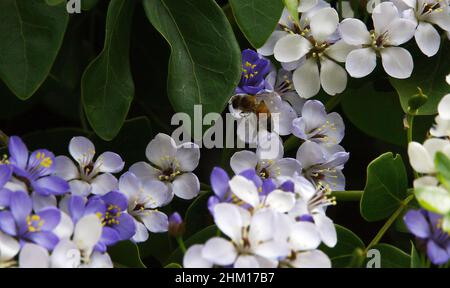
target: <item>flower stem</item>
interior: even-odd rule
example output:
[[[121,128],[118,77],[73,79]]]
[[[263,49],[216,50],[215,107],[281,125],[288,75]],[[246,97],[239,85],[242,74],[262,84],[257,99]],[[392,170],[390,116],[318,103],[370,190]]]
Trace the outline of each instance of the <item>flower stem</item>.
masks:
[[[358,190],[354,190],[352,191],[333,191],[331,195],[336,198],[337,201],[360,201],[362,197],[364,191]]]
[[[338,0],[338,11],[339,19],[342,19],[343,17],[343,13],[342,0]]]
[[[183,254],[187,253],[186,252],[186,247],[182,237],[181,236],[177,236],[176,239],[179,246]]]
[[[413,140],[413,130],[415,114],[411,113],[409,113],[406,115],[407,135],[407,140],[408,144],[412,142]],[[419,174],[413,169],[414,178],[416,179],[419,178]]]
[[[1,129],[0,131],[0,142],[4,144],[5,148],[6,147],[8,146],[9,138]]]
[[[401,202],[400,206],[390,217],[381,228],[378,232],[377,234],[366,248],[366,253],[371,248],[377,244],[378,244],[381,239],[390,227],[400,215],[407,206],[410,201],[414,198],[414,194],[411,194],[405,199]]]

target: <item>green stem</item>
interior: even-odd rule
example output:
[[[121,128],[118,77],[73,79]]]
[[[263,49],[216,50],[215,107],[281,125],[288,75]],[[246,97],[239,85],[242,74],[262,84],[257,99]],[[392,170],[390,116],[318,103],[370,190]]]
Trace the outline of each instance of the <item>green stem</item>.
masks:
[[[339,19],[343,19],[343,13],[342,0],[338,0],[338,11]]]
[[[176,239],[179,246],[183,254],[187,253],[186,252],[186,247],[182,237],[181,236],[177,236]]]
[[[200,190],[203,191],[211,191],[211,186],[208,186],[210,185],[204,183],[200,183]]]
[[[1,129],[0,131],[0,142],[2,142],[6,148],[8,146],[9,138]]]
[[[400,206],[391,216],[385,223],[367,247],[366,251],[370,250],[372,247],[379,243],[379,242],[384,235],[391,226],[400,215],[407,206],[410,201],[414,198],[414,194],[410,194],[406,199],[402,201]]]
[[[331,195],[331,196],[335,197],[338,202],[341,201],[345,202],[346,201],[360,201],[364,192],[365,191],[355,190],[353,191],[333,191]]]
[[[415,114],[409,113],[406,115],[407,127],[407,140],[408,144],[412,142],[413,140],[413,130]],[[414,178],[416,179],[419,178],[419,174],[413,169]]]

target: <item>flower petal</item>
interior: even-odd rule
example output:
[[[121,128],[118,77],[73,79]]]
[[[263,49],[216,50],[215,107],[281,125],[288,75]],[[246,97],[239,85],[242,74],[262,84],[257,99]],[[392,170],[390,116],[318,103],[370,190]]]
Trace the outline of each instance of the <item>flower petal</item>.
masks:
[[[297,253],[297,255],[294,261],[290,262],[291,265],[297,268],[331,268],[331,262],[328,256],[323,252],[319,250],[312,250],[310,251],[303,252]]]
[[[373,11],[372,16],[373,21],[375,30],[375,32],[379,35],[383,34],[387,29],[391,22],[400,17],[398,11],[398,10],[392,2],[383,2],[376,6]]]
[[[99,156],[95,162],[94,166],[94,170],[96,170],[102,173],[116,173],[120,172],[123,168],[125,163],[124,162],[121,157],[117,154],[112,152],[104,152]]]
[[[194,143],[184,143],[180,145],[179,145],[177,149],[175,158],[177,159],[179,165],[179,169],[182,171],[186,172],[190,172],[194,170],[198,165],[200,157],[200,151],[198,145]]]
[[[213,263],[207,260],[202,257],[202,252],[204,245],[203,245],[195,244],[197,245],[192,245],[186,252],[183,259],[183,267],[186,268],[211,268],[213,265]]]
[[[198,194],[200,190],[200,184],[198,179],[196,175],[192,173],[185,173],[176,177],[172,184],[172,190],[175,195],[183,199],[189,200],[195,198]]]
[[[109,192],[117,189],[118,187],[118,181],[116,177],[109,173],[105,173],[100,175],[95,178],[94,179],[91,184],[91,193],[95,195],[104,195]]]
[[[85,137],[79,136],[81,137],[76,137],[72,138],[69,144],[69,152],[74,159],[83,167],[84,167],[91,163],[93,158],[95,154],[95,147],[93,143],[88,139]]]
[[[50,264],[50,259],[48,251],[44,248],[38,245],[29,243],[24,245],[19,255],[19,268],[49,268]]]
[[[439,115],[442,119],[449,120],[450,120],[450,94],[446,94],[441,100],[438,105],[438,111]]]
[[[210,181],[212,189],[216,196],[217,196],[221,199],[224,199],[229,189],[228,181],[230,180],[228,175],[226,171],[219,167],[214,167],[210,177]],[[232,160],[234,156],[233,154],[232,158]],[[232,168],[231,164],[230,165]]]
[[[281,190],[275,190],[270,193],[267,197],[265,201],[267,201],[265,203],[271,208],[278,212],[283,213],[290,211],[294,206],[295,204],[295,194],[290,192],[285,192]]]
[[[11,260],[19,253],[20,247],[19,243],[13,238],[1,232],[0,233],[0,252],[1,250],[0,257],[0,263],[9,261]]]
[[[290,239],[292,244],[295,249],[300,250],[305,250],[316,249],[320,245],[321,239],[319,234],[317,231],[316,227],[313,223],[307,222],[298,222],[293,225]]]
[[[237,252],[234,247],[232,243],[222,238],[215,237],[208,240],[202,250],[202,257],[207,260],[218,265],[225,266],[232,264],[235,260],[237,256]]]
[[[308,53],[312,46],[308,40],[301,36],[297,34],[289,34],[279,40],[276,44],[274,48],[274,56],[277,61],[282,62],[293,62],[298,60],[304,56]]]
[[[320,90],[320,80],[318,64],[314,58],[310,58],[293,73],[293,82],[296,90],[300,97],[307,99],[312,97],[316,95]]]
[[[81,263],[81,253],[78,247],[72,241],[65,239],[67,240],[61,240],[55,248],[52,254],[50,259],[52,268],[78,268]]]
[[[350,18],[351,19],[346,19],[341,22],[339,26],[340,33],[342,38],[347,44],[354,45],[360,45],[370,43],[371,39],[370,34],[366,26],[362,21],[358,19]],[[331,46],[332,47],[335,45]]]
[[[420,238],[425,239],[429,237],[431,232],[430,229],[430,225],[426,219],[425,218],[424,214],[418,210],[410,210],[404,215],[403,219],[405,224],[409,231],[417,237]]]
[[[74,231],[73,241],[80,250],[84,251],[91,252],[94,247],[101,238],[102,234],[103,227],[99,218],[95,215],[87,215],[80,219],[76,225]]]
[[[328,8],[321,9],[314,13],[314,14],[311,18],[310,25],[311,29],[311,33],[316,41],[323,42],[329,38],[336,31],[339,21],[339,17],[337,11],[330,7]]]
[[[259,194],[257,190],[257,188],[253,182],[249,180],[242,176],[237,175],[239,176],[235,176],[231,179],[229,183],[231,191],[240,199],[249,204],[253,207],[256,207],[260,202],[259,198]]]
[[[376,59],[376,55],[372,48],[365,48],[361,49],[352,50],[347,57],[346,62],[346,69],[349,74],[354,78],[360,78],[364,77],[368,75],[375,69],[377,60]]]
[[[139,216],[145,226],[150,232],[157,233],[165,232],[168,230],[168,226],[169,224],[167,215],[163,213],[158,211],[148,210],[149,211],[144,211],[139,214]]]
[[[221,203],[214,206],[214,220],[219,229],[226,235],[232,239],[232,240],[239,241],[241,238],[242,229],[248,225],[250,220],[250,213],[246,210],[239,207],[235,205],[226,203]]]
[[[258,53],[264,56],[270,56],[274,54],[274,48],[277,42],[282,38],[287,35],[288,35],[288,33],[284,31],[274,31],[271,35],[267,40],[263,46],[258,49],[257,50]]]
[[[433,173],[435,169],[434,166],[433,160],[426,149],[420,144],[416,142],[410,142],[408,146],[408,154],[410,163],[414,170],[420,173]]]
[[[13,136],[9,137],[8,147],[10,155],[10,160],[12,164],[22,169],[25,169],[27,165],[29,153],[27,148],[23,141],[18,137],[16,136]]]
[[[36,180],[33,186],[33,187],[36,191],[37,192],[43,196],[54,195],[61,195],[69,191],[70,187],[68,183],[63,179],[59,177],[55,176],[47,176]]]
[[[158,133],[155,137],[148,145],[146,149],[146,156],[150,162],[156,165],[161,168],[165,165],[166,158],[171,158],[175,157],[177,151],[177,147],[175,141],[169,136],[162,133]]]
[[[395,78],[401,79],[405,79],[410,77],[412,73],[414,65],[412,57],[408,50],[400,47],[390,47],[381,50],[382,62],[384,68],[387,73],[391,76]]]
[[[320,78],[322,87],[326,93],[332,96],[341,93],[345,90],[347,83],[347,71],[338,64],[333,61],[326,58],[321,58],[321,65]]]

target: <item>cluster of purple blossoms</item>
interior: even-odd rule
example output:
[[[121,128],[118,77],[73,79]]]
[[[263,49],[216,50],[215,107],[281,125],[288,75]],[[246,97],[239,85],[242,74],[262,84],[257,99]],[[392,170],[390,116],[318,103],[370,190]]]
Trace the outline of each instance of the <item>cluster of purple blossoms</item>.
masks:
[[[160,134],[147,147],[147,157],[154,163],[148,164],[142,162],[135,165],[133,170],[125,173],[119,180],[113,174],[121,171],[125,163],[117,153],[105,152],[94,161],[95,149],[94,144],[85,137],[74,137],[69,144],[69,151],[76,164],[69,157],[63,156],[56,157],[50,151],[42,149],[30,153],[23,141],[17,136],[10,137],[8,142],[9,156],[5,156],[0,163],[0,267],[50,267],[54,268],[71,267],[114,267],[107,248],[121,241],[130,240],[137,242],[147,241],[150,232],[154,233],[165,232],[169,230],[169,218],[157,208],[170,204],[174,194],[187,199],[195,197],[200,189],[184,182],[192,181],[199,183],[196,177],[191,171],[197,167],[199,155],[198,147],[186,144],[177,147],[169,136]],[[169,166],[174,168],[169,178],[161,179],[162,174],[151,180],[155,173],[146,174],[140,167],[168,173]],[[174,145],[172,152],[169,145],[160,146],[162,140]],[[187,185],[192,187],[186,190],[182,188]],[[164,158],[164,164],[157,162]]]

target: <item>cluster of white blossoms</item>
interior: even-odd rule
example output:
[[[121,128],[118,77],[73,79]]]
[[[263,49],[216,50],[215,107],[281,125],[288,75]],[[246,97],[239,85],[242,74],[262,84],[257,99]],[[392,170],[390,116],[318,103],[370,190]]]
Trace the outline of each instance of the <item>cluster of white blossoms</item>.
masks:
[[[298,94],[303,98],[310,98],[319,93],[321,86],[328,95],[335,95],[343,92],[347,84],[347,72],[351,77],[360,78],[369,75],[375,68],[377,64],[377,58],[381,58],[382,65],[387,74],[394,78],[405,79],[411,76],[414,66],[412,57],[408,50],[400,46],[414,37],[417,44],[422,52],[430,57],[438,52],[442,40],[437,28],[450,33],[450,9],[448,0],[408,0],[372,1],[368,7],[375,7],[371,9],[373,28],[369,30],[363,21],[353,18],[347,18],[340,22],[337,11],[327,3],[321,0],[314,1],[301,1],[298,8],[299,16],[299,22],[285,9],[277,29],[258,52],[265,56],[274,55],[275,59],[280,62],[284,69],[293,71],[292,80]],[[345,62],[345,69],[339,64]]]
[[[263,180],[252,170],[247,170],[229,179],[227,175],[216,168],[211,177],[213,188],[216,193],[209,201],[209,207],[218,228],[224,237],[213,237],[204,244],[193,245],[187,251],[183,260],[183,266],[187,268],[225,267],[243,268],[308,267],[315,267],[326,268],[331,267],[331,262],[327,255],[317,248],[322,243],[332,248],[337,242],[336,231],[332,221],[325,215],[325,207],[333,204],[334,200],[328,197],[326,191],[318,189],[303,177],[296,175],[291,177],[280,185],[270,180]]]
[[[447,157],[450,157],[450,94],[443,97],[438,105],[438,114],[435,119],[435,124],[429,131],[431,137],[426,140],[423,144],[416,142],[409,143],[408,152],[410,163],[414,170],[423,175],[414,181],[414,187],[416,188],[430,186],[438,186],[439,182],[436,176],[437,171],[436,170],[435,159],[436,153],[440,152],[444,153]],[[448,84],[450,85],[450,74],[446,79]]]

